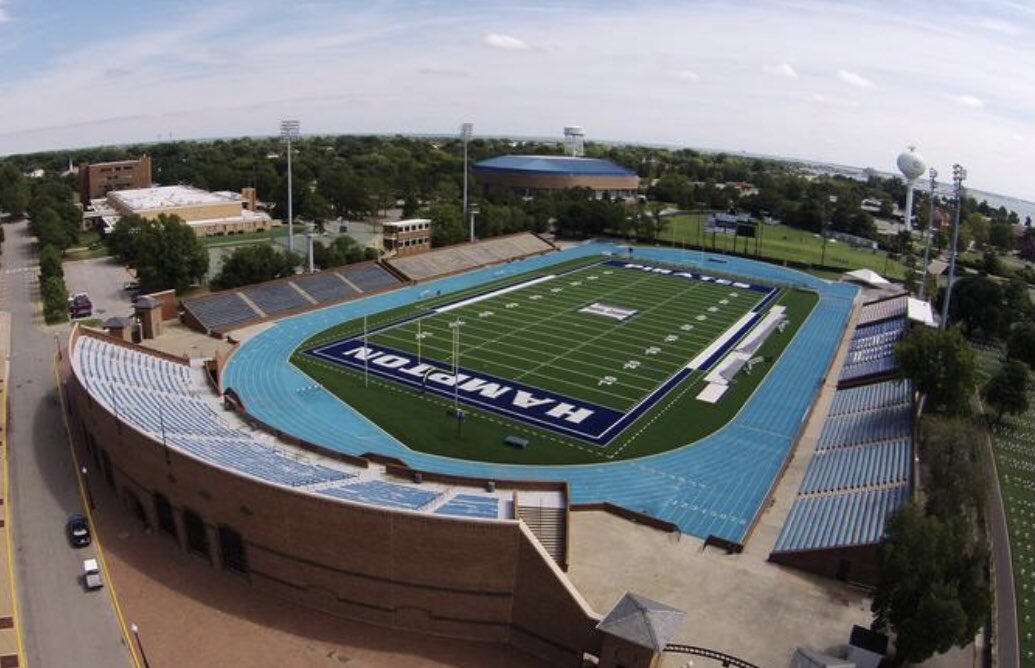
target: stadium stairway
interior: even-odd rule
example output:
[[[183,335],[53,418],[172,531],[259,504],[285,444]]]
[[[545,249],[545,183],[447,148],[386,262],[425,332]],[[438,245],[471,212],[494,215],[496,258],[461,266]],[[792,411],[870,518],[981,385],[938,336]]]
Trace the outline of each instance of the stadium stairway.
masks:
[[[518,503],[516,516],[526,524],[547,552],[562,569],[566,569],[567,560],[566,555],[567,516],[568,512],[566,508],[523,505]]]

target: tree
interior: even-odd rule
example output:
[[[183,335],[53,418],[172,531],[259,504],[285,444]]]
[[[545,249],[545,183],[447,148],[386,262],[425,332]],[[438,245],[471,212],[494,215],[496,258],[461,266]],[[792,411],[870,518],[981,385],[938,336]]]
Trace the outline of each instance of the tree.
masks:
[[[941,330],[927,327],[919,327],[911,331],[895,348],[902,376],[912,381],[914,388],[927,396],[930,407],[950,413],[966,413],[969,407],[969,401],[976,385],[976,366],[973,352],[960,332],[956,329]]]
[[[219,273],[211,282],[213,289],[225,289],[262,282],[293,275],[301,259],[298,255],[286,250],[281,250],[269,244],[255,244],[236,248],[225,260]]]
[[[26,209],[29,203],[29,189],[21,172],[13,164],[0,164],[0,210],[15,215],[21,215]]]
[[[147,220],[136,214],[131,214],[122,217],[117,221],[111,233],[106,236],[105,241],[111,254],[120,262],[131,266],[135,266],[135,237],[144,226],[151,224]]]
[[[1008,324],[1010,316],[1003,307],[1004,303],[1003,290],[996,281],[986,276],[968,276],[954,283],[950,314],[950,321],[960,324],[966,333],[971,336],[997,337],[1004,328],[1004,323]]]
[[[39,210],[30,218],[29,230],[37,238],[41,245],[50,245],[61,251],[71,247],[77,240],[75,231],[67,226],[53,209],[48,207]]]
[[[321,269],[325,269],[358,262],[368,259],[375,259],[377,255],[377,250],[364,248],[355,239],[348,235],[341,235],[326,245],[320,242],[314,242],[314,264]]]
[[[925,515],[916,505],[907,504],[888,518],[885,538],[877,553],[877,577],[871,609],[875,616],[874,626],[881,631],[893,630],[896,634],[896,659],[917,664],[934,655],[970,643],[989,610],[988,583],[983,574],[988,555],[979,544],[969,538],[966,526],[958,522],[944,522],[934,515]]]
[[[996,410],[996,421],[1001,421],[1004,414],[1011,414],[1016,415],[1025,412],[1029,406],[1027,391],[1029,380],[1029,368],[1025,363],[1015,359],[1008,359],[1003,361],[999,369],[989,380],[983,388],[982,393],[985,399],[992,408]]]
[[[43,302],[44,318],[47,324],[67,321],[69,314],[68,300],[69,296],[64,282],[60,277],[50,276],[41,282],[41,294]]]
[[[928,482],[925,486],[926,500],[925,511],[946,521],[955,521],[982,516],[985,502],[986,478],[982,455],[987,435],[985,430],[969,418],[932,416],[927,414],[921,421],[917,445],[922,458],[926,462]]]
[[[454,205],[441,204],[430,207],[423,217],[428,218],[432,221],[432,245],[436,247],[455,244],[466,240],[468,235],[463,222],[461,209]]]
[[[1007,341],[1007,358],[1023,361],[1030,368],[1035,368],[1035,323],[1029,322],[1021,322],[1014,325]]]
[[[54,246],[48,245],[44,245],[40,253],[39,261],[41,277],[44,279],[54,276],[59,278],[63,277],[63,272],[60,253]]]
[[[1008,223],[1000,222],[996,222],[991,225],[989,233],[989,243],[998,248],[1008,251],[1014,249],[1017,245],[1017,239],[1014,226]]]
[[[154,292],[171,288],[180,292],[203,277],[208,269],[209,258],[207,249],[190,226],[183,222],[178,216],[162,214],[155,220],[140,227],[134,236],[133,245],[134,264],[143,292]]]

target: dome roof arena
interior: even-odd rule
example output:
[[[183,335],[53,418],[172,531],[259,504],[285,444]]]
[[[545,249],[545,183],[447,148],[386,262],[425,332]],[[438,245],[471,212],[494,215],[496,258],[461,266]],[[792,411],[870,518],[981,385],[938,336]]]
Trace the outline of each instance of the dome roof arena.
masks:
[[[639,178],[635,171],[605,159],[562,156],[519,155],[504,155],[478,162],[471,167],[476,182],[484,188],[508,188],[525,195],[532,195],[540,191],[580,187],[592,189],[598,193],[622,198],[634,196],[639,186]]]
[[[521,155],[505,155],[478,162],[474,166],[475,171],[501,171],[525,174],[542,174],[572,176],[613,176],[636,177],[636,173],[632,170],[605,159],[559,156]]]

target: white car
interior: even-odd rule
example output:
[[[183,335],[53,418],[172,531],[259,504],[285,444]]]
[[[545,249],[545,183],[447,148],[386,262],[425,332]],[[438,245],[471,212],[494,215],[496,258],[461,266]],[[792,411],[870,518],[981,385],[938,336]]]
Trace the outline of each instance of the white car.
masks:
[[[103,587],[103,582],[97,560],[93,558],[83,560],[84,580],[85,587],[89,590],[95,590]]]

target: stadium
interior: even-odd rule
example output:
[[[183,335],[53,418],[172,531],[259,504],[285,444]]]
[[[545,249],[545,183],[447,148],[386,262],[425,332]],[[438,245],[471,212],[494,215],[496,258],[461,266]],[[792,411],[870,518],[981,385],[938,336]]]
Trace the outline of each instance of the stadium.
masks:
[[[472,167],[472,173],[476,183],[486,192],[494,190],[509,190],[521,196],[534,196],[540,192],[573,188],[588,188],[598,196],[612,199],[628,199],[636,196],[640,184],[636,172],[607,160],[574,156],[528,155],[504,155],[477,162]]]
[[[912,391],[895,377],[894,344],[909,326],[908,299],[897,295],[863,304],[860,287],[761,262],[707,253],[591,242],[560,249],[528,233],[217,293],[185,304],[184,321],[218,338],[232,332],[236,345],[230,355],[196,361],[151,351],[79,326],[64,361],[73,427],[106,481],[141,520],[176,539],[181,547],[246,578],[252,587],[331,614],[408,631],[507,643],[551,665],[575,665],[589,654],[603,666],[647,666],[675,647],[677,625],[650,626],[666,606],[633,597],[606,614],[593,609],[568,580],[570,511],[598,507],[639,524],[693,537],[734,554],[743,550],[772,499],[825,385],[835,386],[819,439],[770,560],[842,580],[867,581],[886,515],[903,503],[912,489]],[[633,604],[647,626],[631,633],[621,620]]]

